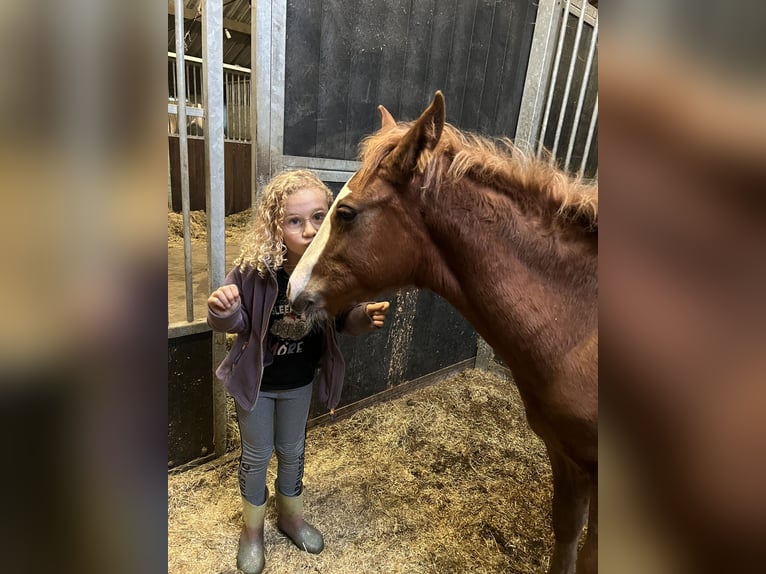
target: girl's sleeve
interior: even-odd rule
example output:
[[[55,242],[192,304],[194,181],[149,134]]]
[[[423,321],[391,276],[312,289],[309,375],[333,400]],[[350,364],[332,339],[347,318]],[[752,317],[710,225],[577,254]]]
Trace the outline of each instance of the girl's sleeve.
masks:
[[[336,319],[336,331],[354,335],[359,335],[371,332],[376,330],[371,318],[365,311],[366,305],[370,304],[375,302],[364,302],[352,306],[339,313]]]
[[[237,310],[232,315],[225,317],[218,314],[208,306],[207,309],[207,323],[214,331],[231,333],[235,334],[242,333],[246,333],[250,331],[250,312],[248,306],[250,302],[243,288],[243,281],[240,269],[236,267],[225,277],[224,284],[232,284],[237,286],[240,294],[240,304]]]

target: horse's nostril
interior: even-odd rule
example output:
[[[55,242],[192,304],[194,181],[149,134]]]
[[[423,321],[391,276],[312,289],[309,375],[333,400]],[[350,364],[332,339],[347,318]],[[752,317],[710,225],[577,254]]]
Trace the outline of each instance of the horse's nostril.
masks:
[[[316,305],[316,299],[310,295],[303,293],[301,293],[292,304],[293,310],[300,314],[304,313],[312,307]]]

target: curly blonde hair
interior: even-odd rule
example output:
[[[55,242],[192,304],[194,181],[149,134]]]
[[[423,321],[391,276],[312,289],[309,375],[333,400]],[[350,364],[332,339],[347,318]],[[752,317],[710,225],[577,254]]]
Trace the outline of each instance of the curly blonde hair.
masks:
[[[279,269],[285,261],[287,252],[281,224],[283,220],[286,198],[297,191],[308,188],[313,188],[324,191],[327,196],[328,206],[333,202],[332,191],[312,172],[305,170],[283,171],[274,177],[263,190],[249,228],[242,243],[240,254],[234,263],[244,272],[248,268],[255,268],[261,277],[266,277],[269,266],[274,270]]]

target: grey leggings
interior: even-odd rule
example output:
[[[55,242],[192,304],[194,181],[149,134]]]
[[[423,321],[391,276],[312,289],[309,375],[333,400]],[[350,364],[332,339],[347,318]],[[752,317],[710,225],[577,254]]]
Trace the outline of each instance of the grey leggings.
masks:
[[[266,474],[273,450],[276,449],[278,462],[277,473],[277,486],[281,494],[288,496],[294,496],[301,493],[304,468],[304,461],[306,426],[312,395],[312,384],[307,384],[300,388],[280,391],[260,391],[255,407],[251,412],[245,412],[237,405],[237,413],[242,445],[242,451],[239,468],[239,482],[241,495],[250,503],[260,507],[266,500]]]

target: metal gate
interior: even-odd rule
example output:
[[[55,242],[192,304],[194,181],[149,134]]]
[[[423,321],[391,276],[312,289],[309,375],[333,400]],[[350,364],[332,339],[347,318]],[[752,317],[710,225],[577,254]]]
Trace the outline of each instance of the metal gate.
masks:
[[[598,94],[597,67],[598,10],[582,1],[540,1],[533,45],[529,60],[522,104],[515,141],[541,154],[543,149],[549,150],[551,159],[564,169],[587,178],[596,178],[598,168],[597,146]]]

